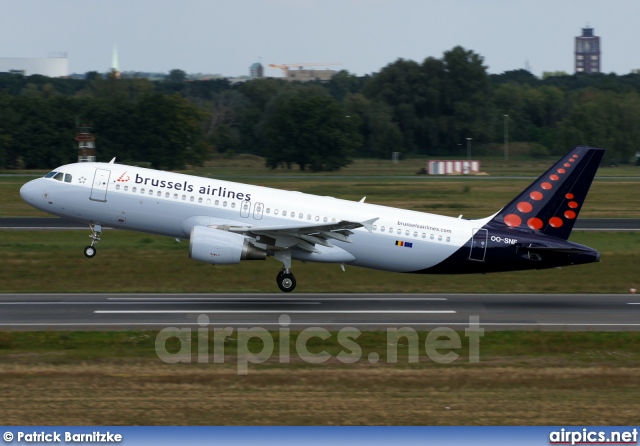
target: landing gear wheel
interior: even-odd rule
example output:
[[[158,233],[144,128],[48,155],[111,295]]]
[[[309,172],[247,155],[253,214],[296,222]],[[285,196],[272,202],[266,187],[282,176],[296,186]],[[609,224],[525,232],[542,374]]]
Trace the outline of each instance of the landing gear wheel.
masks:
[[[286,292],[290,292],[294,290],[296,286],[296,282],[295,278],[292,273],[288,273],[280,272],[277,277],[277,284],[281,291]]]
[[[102,230],[102,226],[97,224],[89,224],[92,234],[89,236],[92,240],[92,244],[84,248],[84,254],[87,258],[91,258],[95,256],[97,252],[95,245],[100,241],[100,237]]]
[[[93,246],[88,246],[84,248],[84,254],[86,257],[91,258],[95,256],[97,252],[96,248]]]

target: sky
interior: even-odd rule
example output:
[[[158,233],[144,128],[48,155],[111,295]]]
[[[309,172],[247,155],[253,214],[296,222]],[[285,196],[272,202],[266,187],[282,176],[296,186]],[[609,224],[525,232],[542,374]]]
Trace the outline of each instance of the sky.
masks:
[[[0,57],[48,57],[51,53],[68,52],[69,73],[106,72],[112,67],[113,47],[117,47],[120,71],[168,72],[172,69],[181,69],[188,73],[211,73],[231,77],[248,75],[251,63],[262,62],[267,76],[281,76],[281,70],[268,68],[268,64],[322,63],[317,68],[343,69],[358,75],[371,74],[400,58],[421,62],[428,57],[441,58],[444,52],[459,45],[482,56],[490,74],[529,67],[534,75],[541,76],[544,71],[573,71],[574,37],[581,35],[581,28],[590,26],[601,39],[603,72],[625,74],[640,67],[640,0],[168,0],[0,0]]]

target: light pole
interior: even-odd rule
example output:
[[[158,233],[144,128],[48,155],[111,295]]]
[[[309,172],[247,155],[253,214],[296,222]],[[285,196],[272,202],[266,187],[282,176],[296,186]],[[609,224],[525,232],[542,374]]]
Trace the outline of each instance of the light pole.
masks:
[[[508,161],[508,121],[509,115],[505,113],[504,118],[504,157],[505,161]]]
[[[470,161],[471,158],[471,144],[472,138],[466,138],[467,142],[467,156]]]

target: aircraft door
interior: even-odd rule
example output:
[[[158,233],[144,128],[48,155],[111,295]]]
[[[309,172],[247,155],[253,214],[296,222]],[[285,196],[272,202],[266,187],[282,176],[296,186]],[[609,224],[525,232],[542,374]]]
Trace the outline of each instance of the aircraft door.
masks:
[[[251,208],[251,204],[250,202],[245,200],[244,202],[243,200],[240,206],[240,216],[244,218],[248,218],[250,214]]]
[[[107,202],[106,196],[110,174],[111,172],[108,170],[100,169],[96,169],[93,182],[91,191],[90,200],[96,201]]]
[[[258,220],[262,219],[263,214],[263,210],[264,206],[263,203],[255,203],[254,206],[254,210],[253,215],[254,219]]]
[[[474,228],[472,231],[471,247],[470,249],[469,260],[478,261],[484,262],[485,258],[486,251],[487,245],[488,231],[485,229]]]

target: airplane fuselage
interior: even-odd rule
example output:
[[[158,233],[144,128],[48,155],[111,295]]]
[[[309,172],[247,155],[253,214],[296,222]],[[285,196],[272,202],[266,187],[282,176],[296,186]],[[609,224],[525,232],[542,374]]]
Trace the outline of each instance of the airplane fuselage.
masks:
[[[214,232],[243,230],[253,249],[261,250],[272,256],[282,250],[289,252],[291,259],[320,262],[340,263],[381,270],[409,273],[473,273],[546,268],[597,261],[599,254],[590,248],[546,235],[526,227],[511,227],[492,222],[493,216],[477,220],[469,220],[297,192],[110,163],[79,163],[59,167],[47,177],[31,181],[22,188],[21,195],[29,204],[48,213],[93,225],[112,227],[186,239],[191,238],[195,227],[214,228]],[[336,233],[326,230],[322,243],[312,243],[318,240],[313,229],[323,225],[339,225],[345,222],[373,222]],[[311,248],[305,248],[305,240],[310,241]],[[288,232],[287,227],[296,229]]]

